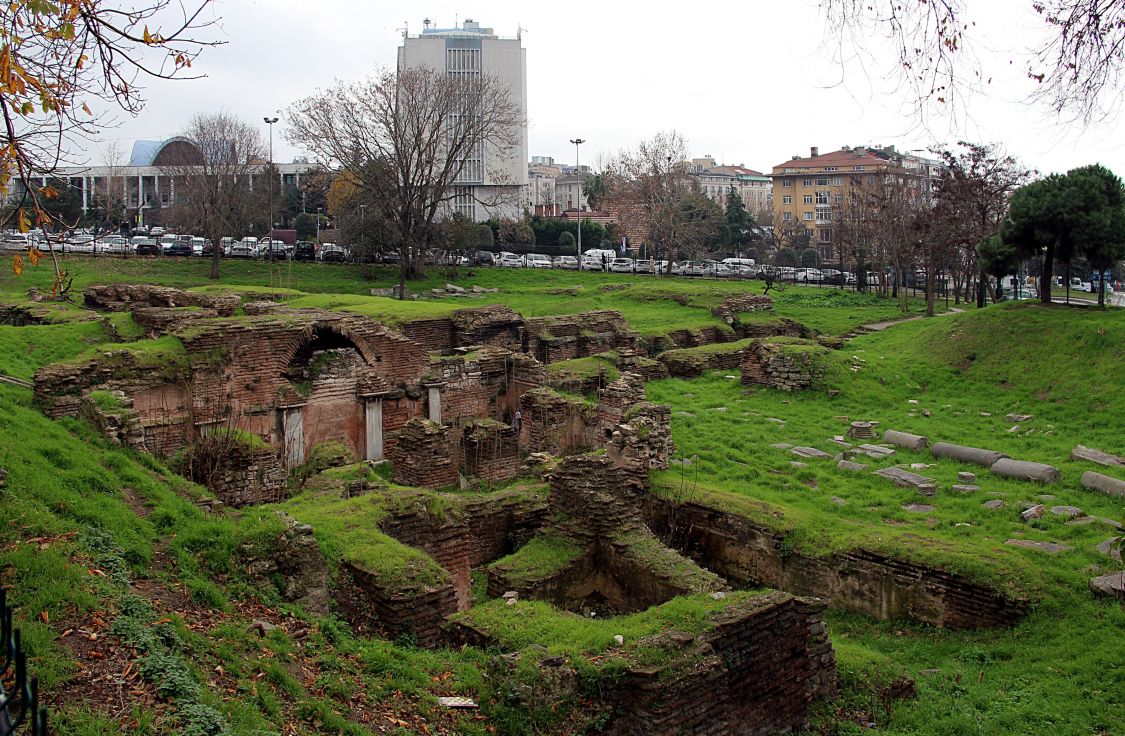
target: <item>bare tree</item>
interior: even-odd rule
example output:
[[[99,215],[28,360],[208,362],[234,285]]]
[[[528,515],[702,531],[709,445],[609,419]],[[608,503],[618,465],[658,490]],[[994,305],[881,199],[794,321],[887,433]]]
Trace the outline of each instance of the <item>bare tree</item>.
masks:
[[[603,200],[621,223],[635,223],[641,229],[651,257],[658,260],[667,260],[669,273],[677,251],[694,252],[709,244],[717,237],[716,224],[710,217],[698,217],[699,208],[693,205],[693,185],[698,186],[687,161],[687,142],[678,132],[659,132],[650,139],[642,141],[636,149],[623,151],[605,164]]]
[[[887,36],[897,52],[897,73],[913,88],[920,112],[930,103],[950,104],[970,88],[992,79],[974,57],[968,31],[975,24],[966,0],[934,0],[918,2],[895,0],[820,0],[831,32],[844,49],[865,49],[873,37]],[[1055,111],[1089,123],[1118,106],[1122,65],[1125,60],[1125,0],[1035,0],[1027,4],[1046,23],[1045,41],[1026,55],[1027,76],[1040,85],[1032,95]]]
[[[172,219],[191,221],[213,245],[210,279],[219,279],[220,240],[227,234],[241,234],[254,216],[254,209],[261,206],[261,197],[255,197],[252,187],[252,177],[263,172],[266,152],[262,136],[257,128],[226,112],[195,115],[182,136],[186,140],[166,147],[163,154],[167,161],[161,165],[162,174],[170,178],[175,192]]]
[[[453,75],[426,67],[409,67],[396,72],[384,71],[356,84],[338,83],[333,88],[302,99],[290,106],[288,139],[305,148],[326,165],[346,171],[365,194],[400,256],[400,296],[405,297],[405,278],[418,270],[427,247],[433,243],[438,223],[455,213],[455,199],[468,197],[487,208],[502,205],[501,199],[486,199],[468,183],[485,180],[499,181],[503,174],[486,170],[488,161],[501,157],[518,143],[523,119],[521,109],[512,99],[506,84],[492,75]]]
[[[50,187],[38,186],[35,177],[48,176],[67,161],[69,147],[77,140],[94,136],[103,121],[91,111],[90,103],[102,102],[135,115],[144,106],[142,80],[191,77],[190,67],[202,48],[214,44],[195,35],[215,21],[200,20],[209,0],[186,5],[172,0],[150,0],[135,7],[98,0],[56,0],[52,3],[20,0],[0,5],[0,115],[4,121],[0,139],[0,186],[7,188],[13,180],[22,184],[19,200],[12,214],[20,231],[52,225],[51,215],[42,203],[58,194]],[[57,293],[66,280],[51,248]],[[17,254],[12,267],[21,273],[23,261]],[[39,260],[34,248],[28,255],[33,264]]]
[[[944,150],[939,153],[946,166],[934,192],[944,231],[941,236],[949,245],[958,247],[961,252],[959,261],[966,274],[974,272],[977,282],[977,306],[984,307],[986,277],[979,267],[976,250],[978,243],[997,234],[1007,212],[1010,198],[1018,188],[1029,181],[1032,172],[1022,168],[1014,158],[1003,154],[996,145],[960,142],[958,150]]]

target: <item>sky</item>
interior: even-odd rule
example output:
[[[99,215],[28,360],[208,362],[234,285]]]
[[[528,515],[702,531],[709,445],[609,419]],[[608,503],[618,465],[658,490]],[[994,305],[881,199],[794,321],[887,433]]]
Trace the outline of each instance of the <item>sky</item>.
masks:
[[[259,124],[267,137],[263,116],[280,117],[273,134],[273,159],[286,162],[304,153],[284,139],[287,106],[338,79],[353,82],[394,63],[403,28],[419,34],[427,17],[443,28],[470,17],[504,37],[520,34],[527,53],[529,153],[573,163],[576,149],[567,140],[582,137],[581,163],[594,164],[661,131],[675,130],[687,138],[691,154],[767,172],[794,155],[807,156],[812,145],[827,153],[844,145],[893,144],[901,150],[941,148],[960,140],[997,143],[1027,167],[1045,173],[1098,162],[1125,176],[1125,129],[1118,118],[1090,126],[1068,124],[1027,99],[1035,84],[1025,77],[1027,50],[1042,42],[1045,27],[1031,9],[1031,0],[970,0],[972,59],[991,82],[979,90],[967,89],[952,115],[937,105],[921,123],[900,80],[886,75],[895,68],[893,51],[879,37],[864,38],[864,54],[840,53],[815,0],[632,4],[603,2],[535,3],[501,1],[405,3],[376,0],[338,0],[322,5],[304,0],[231,0],[215,2],[203,15],[216,24],[203,32],[223,45],[206,50],[192,68],[204,78],[146,85],[147,107],[136,117],[122,117],[84,152],[89,164],[102,163],[106,146],[115,142],[128,154],[135,139],[159,139],[179,134],[196,113],[224,110]]]

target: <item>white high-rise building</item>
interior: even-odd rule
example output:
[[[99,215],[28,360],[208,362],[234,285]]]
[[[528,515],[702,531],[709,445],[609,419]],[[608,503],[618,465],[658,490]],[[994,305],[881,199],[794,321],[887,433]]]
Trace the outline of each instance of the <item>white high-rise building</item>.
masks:
[[[403,43],[398,50],[398,67],[426,66],[452,74],[478,74],[492,76],[507,86],[511,101],[519,110],[522,121],[517,144],[508,150],[501,151],[488,146],[482,148],[479,161],[468,161],[458,182],[460,191],[454,203],[454,211],[481,222],[492,216],[518,218],[522,213],[524,188],[528,182],[528,164],[526,56],[520,37],[503,38],[469,18],[458,28],[440,29],[426,18],[422,34],[416,35],[404,34]]]

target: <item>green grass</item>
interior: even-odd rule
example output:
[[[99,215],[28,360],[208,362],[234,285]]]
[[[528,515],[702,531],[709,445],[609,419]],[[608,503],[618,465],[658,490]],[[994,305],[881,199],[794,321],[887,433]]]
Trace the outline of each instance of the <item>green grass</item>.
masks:
[[[381,493],[371,493],[347,499],[341,498],[338,493],[308,493],[297,496],[273,507],[263,507],[263,513],[275,508],[288,514],[299,521],[313,526],[315,536],[329,561],[343,560],[371,573],[382,587],[404,593],[413,590],[434,588],[449,582],[449,575],[427,554],[418,549],[405,545],[380,531],[379,525],[387,514],[387,505],[395,501]],[[419,492],[408,491],[414,501]],[[402,492],[393,490],[389,494]]]
[[[555,533],[540,533],[517,551],[492,563],[489,568],[503,570],[506,579],[513,585],[524,585],[545,579],[564,570],[580,558],[586,552],[586,545],[580,541]]]
[[[41,366],[68,359],[108,340],[108,336],[101,322],[93,321],[51,325],[31,325],[20,327],[0,325],[0,373],[31,381],[36,370]]]
[[[1121,658],[1100,647],[1073,647],[1074,640],[1105,641],[1117,638],[1125,617],[1121,605],[1093,599],[1086,588],[1089,578],[1121,567],[1092,548],[1116,533],[1102,525],[1070,526],[1050,514],[1029,525],[1018,520],[1019,503],[1036,501],[1043,492],[1057,497],[1047,504],[1076,505],[1092,515],[1123,519],[1125,502],[1080,488],[1080,473],[1094,469],[1124,478],[1125,473],[1067,459],[1077,442],[1121,452],[1120,419],[1125,413],[1125,311],[1098,312],[1017,304],[905,324],[850,341],[844,351],[832,351],[827,383],[841,392],[833,399],[820,392],[748,391],[716,372],[692,381],[671,379],[648,384],[649,399],[672,404],[673,435],[681,455],[693,462],[656,474],[656,493],[731,510],[783,534],[787,548],[815,557],[862,546],[954,570],[1035,602],[1034,611],[1010,630],[950,632],[900,622],[878,623],[864,617],[831,613],[830,629],[845,677],[844,703],[866,703],[881,732],[898,734],[1039,733],[1047,723],[1054,734],[1116,733],[1124,728]],[[804,460],[804,468],[791,467],[792,454],[769,446],[781,442],[838,451],[828,439],[848,429],[842,418],[881,421],[879,430],[893,428],[951,442],[997,449],[1017,458],[1051,463],[1062,469],[1063,481],[1047,487],[997,478],[985,469],[932,458],[929,453],[900,450],[886,462],[864,459],[874,467],[922,462],[933,466],[916,472],[938,479],[938,496],[932,501],[871,475],[837,471],[832,461]],[[890,659],[919,680],[920,697],[884,711],[863,680],[873,657]],[[1075,548],[1056,557],[1003,545],[1007,538],[1060,541]],[[982,491],[964,496],[949,491],[960,469],[976,472]],[[937,507],[931,514],[910,514],[899,507],[919,500]],[[1014,433],[1003,415],[1010,412],[1034,415]],[[993,512],[980,507],[1000,493],[1008,508]],[[829,724],[838,716],[835,707],[822,718]]]
[[[456,278],[448,268],[430,268],[425,278],[409,282],[408,288],[428,298],[416,303],[369,296],[371,288],[387,288],[398,283],[396,269],[310,263],[274,264],[250,261],[223,261],[219,284],[208,279],[209,264],[202,259],[120,259],[67,255],[63,261],[74,277],[76,292],[90,284],[120,282],[153,283],[200,290],[209,293],[237,293],[248,299],[264,293],[285,297],[290,305],[342,309],[364,313],[396,324],[413,319],[443,317],[460,308],[503,302],[528,318],[605,309],[619,310],[641,335],[654,338],[679,330],[731,329],[710,310],[732,296],[764,291],[760,281],[730,281],[545,270],[501,269],[458,269]],[[902,317],[896,301],[829,288],[794,287],[774,296],[777,316],[791,318],[825,334],[841,334],[863,323]],[[0,298],[23,299],[29,286],[50,287],[49,268],[27,269],[23,277],[0,273]],[[446,283],[499,289],[498,293],[466,297],[430,298],[430,289],[443,287]],[[910,314],[921,314],[923,307],[921,300],[910,299]],[[299,292],[324,296],[318,297],[301,296]]]

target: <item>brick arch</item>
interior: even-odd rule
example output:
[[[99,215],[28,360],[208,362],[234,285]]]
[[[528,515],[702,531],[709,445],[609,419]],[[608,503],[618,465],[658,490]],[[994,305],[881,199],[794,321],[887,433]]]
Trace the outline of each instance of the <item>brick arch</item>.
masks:
[[[351,347],[357,351],[369,367],[373,367],[380,363],[380,357],[367,340],[341,325],[323,322],[315,322],[305,327],[292,343],[280,364],[282,371],[286,371],[291,367],[302,351],[320,348],[334,348]]]

